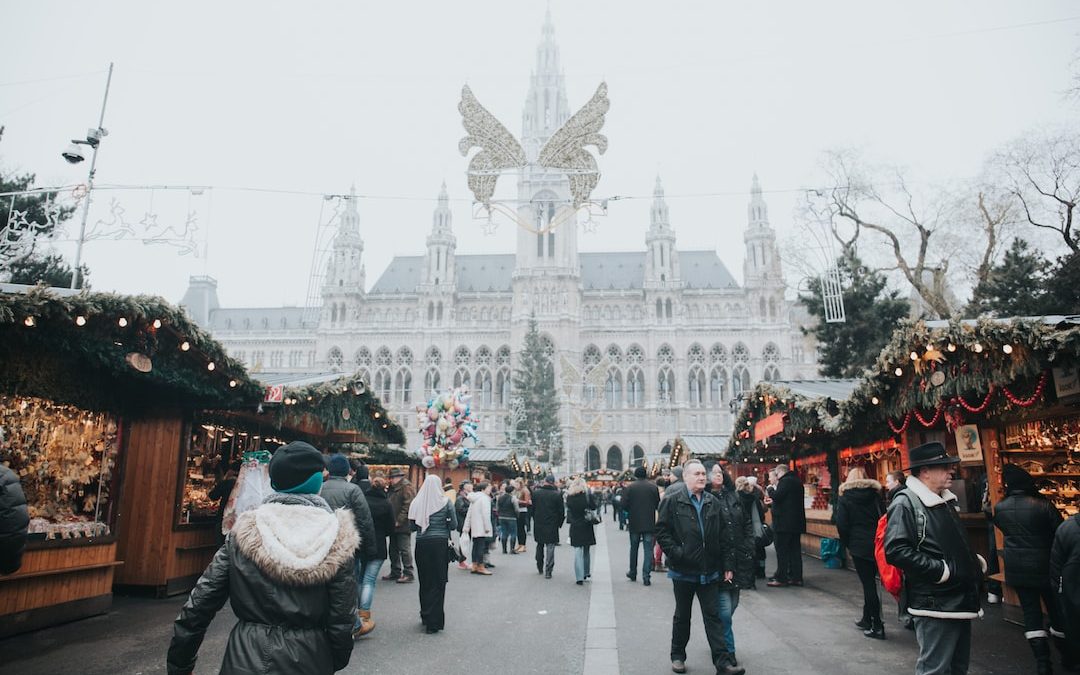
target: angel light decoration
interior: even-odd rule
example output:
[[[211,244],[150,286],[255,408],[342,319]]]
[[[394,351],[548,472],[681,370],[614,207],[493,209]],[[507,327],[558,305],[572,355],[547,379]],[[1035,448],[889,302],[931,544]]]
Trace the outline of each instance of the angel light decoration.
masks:
[[[463,87],[461,100],[458,106],[467,135],[459,143],[459,151],[466,157],[474,147],[481,149],[471,157],[468,167],[468,184],[477,202],[491,214],[493,209],[505,214],[527,229],[536,229],[533,224],[519,217],[517,213],[493,200],[497,179],[504,171],[534,167],[564,173],[568,178],[572,207],[550,221],[545,229],[549,229],[566,220],[583,205],[587,205],[600,176],[596,159],[586,147],[593,146],[600,155],[607,151],[607,138],[599,133],[604,123],[604,117],[610,106],[606,83],[601,83],[590,100],[545,142],[534,161],[530,161],[522,145],[505,126],[481,105],[467,85]]]

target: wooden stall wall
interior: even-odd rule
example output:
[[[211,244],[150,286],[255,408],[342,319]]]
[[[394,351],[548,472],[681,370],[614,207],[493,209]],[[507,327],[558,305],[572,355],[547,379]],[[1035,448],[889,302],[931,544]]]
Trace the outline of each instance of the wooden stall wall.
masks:
[[[65,541],[35,544],[24,554],[22,566],[16,574],[0,577],[0,637],[3,637],[105,612],[111,607],[112,589],[115,568],[123,564],[116,561],[116,546],[115,542],[99,543],[74,543]]]

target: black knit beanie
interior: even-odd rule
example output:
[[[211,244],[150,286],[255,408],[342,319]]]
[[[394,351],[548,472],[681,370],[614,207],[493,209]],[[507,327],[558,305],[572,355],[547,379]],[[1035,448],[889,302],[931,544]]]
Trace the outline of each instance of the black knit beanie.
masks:
[[[272,456],[269,466],[269,472],[272,486],[274,490],[281,492],[287,491],[301,485],[310,479],[313,474],[322,472],[325,467],[325,463],[322,453],[310,444],[302,441],[295,441],[277,449]]]

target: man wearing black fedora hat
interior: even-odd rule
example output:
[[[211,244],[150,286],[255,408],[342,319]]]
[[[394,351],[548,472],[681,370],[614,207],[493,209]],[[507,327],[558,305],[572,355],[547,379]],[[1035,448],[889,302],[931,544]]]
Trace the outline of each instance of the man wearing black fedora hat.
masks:
[[[971,638],[971,619],[981,616],[980,585],[985,569],[985,560],[973,553],[957,511],[957,498],[949,489],[958,458],[949,455],[942,443],[932,442],[911,449],[909,453],[909,476],[906,481],[907,489],[897,494],[889,506],[884,544],[886,560],[904,573],[903,601],[914,620],[919,649],[915,674],[944,673],[962,675],[968,672]]]

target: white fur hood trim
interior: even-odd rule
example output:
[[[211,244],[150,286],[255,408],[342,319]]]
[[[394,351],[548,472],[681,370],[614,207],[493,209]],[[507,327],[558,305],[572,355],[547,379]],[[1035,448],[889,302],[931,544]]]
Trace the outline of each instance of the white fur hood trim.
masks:
[[[882,488],[881,484],[877,481],[873,479],[853,479],[842,483],[839,487],[839,494],[843,494],[847,490],[852,489],[871,488],[880,492]]]
[[[330,580],[342,565],[350,561],[359,543],[359,538],[352,513],[342,509],[332,513],[314,506],[274,503],[266,503],[239,516],[233,531],[239,551],[254,562],[261,571],[278,581],[297,586],[315,585]]]
[[[906,485],[907,489],[917,496],[927,508],[937,506],[951,501],[957,503],[957,496],[946,488],[940,496],[931,491],[921,480],[914,476],[909,476],[906,480]]]

